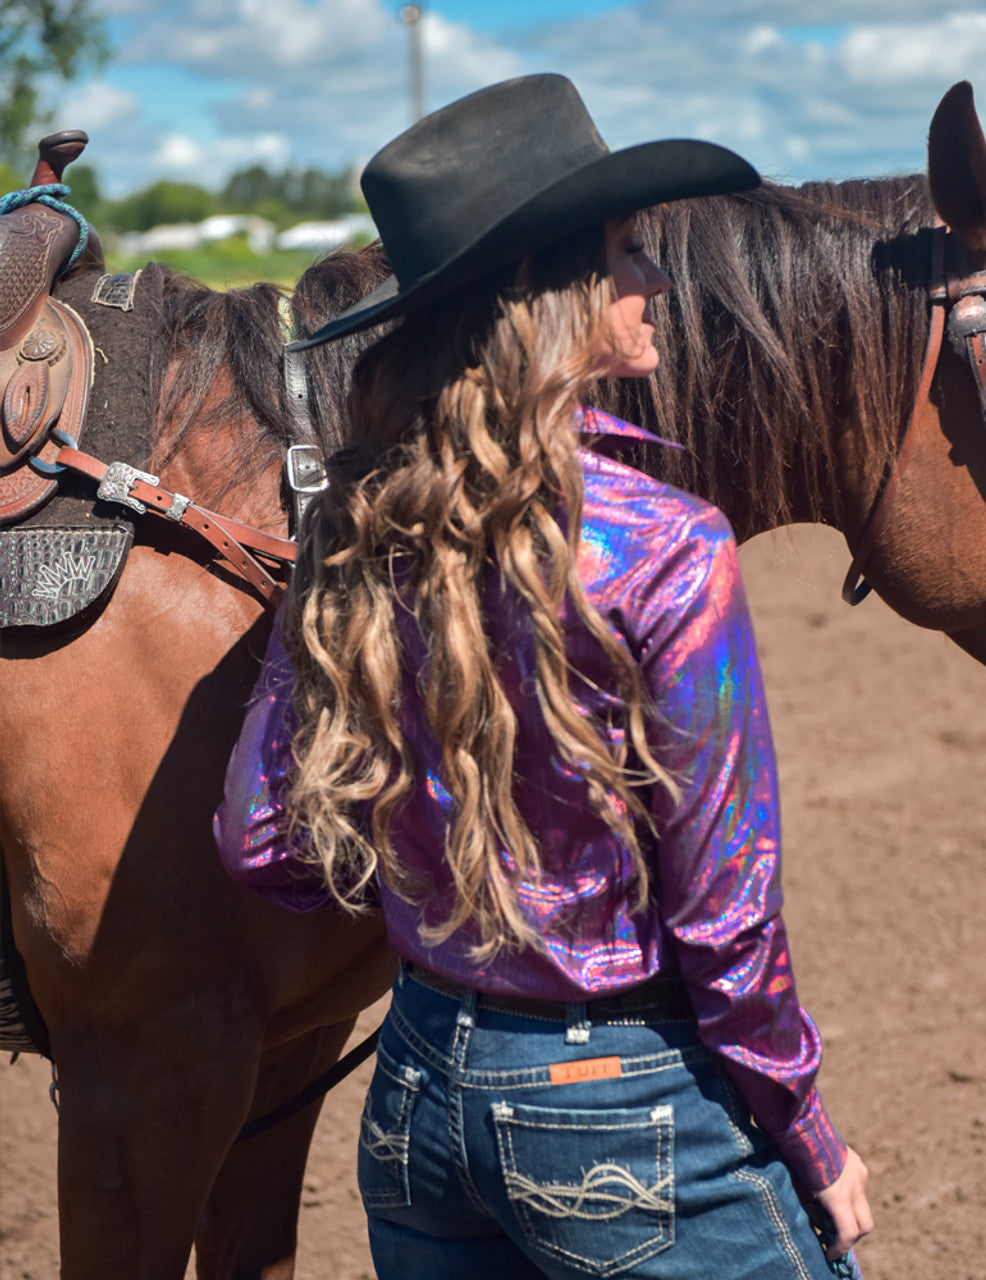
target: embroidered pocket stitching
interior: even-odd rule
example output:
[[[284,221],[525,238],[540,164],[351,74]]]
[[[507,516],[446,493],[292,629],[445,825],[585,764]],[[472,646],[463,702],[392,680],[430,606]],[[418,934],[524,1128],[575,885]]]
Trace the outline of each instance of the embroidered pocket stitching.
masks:
[[[368,1177],[358,1177],[362,1197],[367,1204],[379,1207],[405,1206],[411,1203],[408,1172],[411,1112],[422,1083],[421,1071],[406,1066],[392,1071],[378,1056],[377,1071],[395,1084],[400,1090],[400,1100],[393,1129],[386,1129],[373,1116],[371,1106],[374,1099],[374,1090],[372,1081],[364,1106],[360,1126],[359,1148],[378,1174],[389,1168],[389,1178],[393,1185],[386,1190],[373,1190],[367,1185]]]
[[[673,1108],[663,1105],[651,1109],[647,1120],[653,1125],[655,1182],[647,1187],[628,1168],[613,1161],[600,1161],[583,1171],[581,1183],[540,1182],[519,1170],[514,1131],[529,1130],[533,1133],[584,1131],[600,1134],[647,1128],[648,1124],[639,1120],[595,1123],[584,1127],[562,1113],[553,1121],[542,1110],[535,1114],[519,1114],[514,1105],[501,1101],[492,1105],[505,1188],[526,1238],[539,1249],[593,1275],[609,1277],[624,1274],[627,1266],[664,1250],[674,1241]],[[558,1222],[575,1221],[586,1224],[614,1222],[635,1209],[655,1215],[651,1237],[611,1258],[594,1260],[558,1241],[546,1239],[539,1231],[535,1215]],[[619,1194],[620,1187],[631,1194]]]

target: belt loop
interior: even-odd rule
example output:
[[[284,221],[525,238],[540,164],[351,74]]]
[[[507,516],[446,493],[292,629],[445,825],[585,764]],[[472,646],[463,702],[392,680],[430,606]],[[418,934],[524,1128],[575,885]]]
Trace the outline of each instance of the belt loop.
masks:
[[[473,1028],[475,1024],[475,1017],[477,993],[474,989],[466,987],[464,990],[456,1017],[457,1025],[462,1028]]]
[[[477,994],[474,989],[465,988],[456,1015],[456,1023],[451,1050],[451,1055],[457,1071],[465,1070],[466,1058],[475,1024]]]
[[[407,962],[402,958],[400,958],[399,963],[398,972],[396,980],[396,984],[399,989],[403,989],[406,980],[407,972]]]
[[[590,1023],[587,1016],[586,1002],[569,1003],[566,1007],[566,1023],[565,1044],[587,1044],[590,1039]]]

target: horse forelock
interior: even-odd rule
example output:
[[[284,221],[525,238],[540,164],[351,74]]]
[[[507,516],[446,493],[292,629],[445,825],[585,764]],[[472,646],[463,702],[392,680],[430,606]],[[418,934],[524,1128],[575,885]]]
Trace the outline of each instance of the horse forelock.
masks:
[[[675,289],[654,309],[660,362],[650,383],[604,389],[607,405],[687,447],[661,455],[662,477],[725,506],[742,536],[795,519],[841,520],[836,454],[843,431],[856,432],[861,464],[880,472],[906,421],[919,373],[927,326],[928,232],[933,213],[923,177],[784,187],[768,185],[751,194],[677,203],[648,212],[641,228],[650,249],[675,281]]]

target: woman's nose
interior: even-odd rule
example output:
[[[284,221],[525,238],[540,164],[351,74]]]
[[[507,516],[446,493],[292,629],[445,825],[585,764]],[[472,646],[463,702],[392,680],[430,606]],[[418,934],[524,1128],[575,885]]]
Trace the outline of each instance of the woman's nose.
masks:
[[[649,297],[659,296],[673,289],[673,282],[668,274],[652,259],[648,258],[645,276],[647,283]]]

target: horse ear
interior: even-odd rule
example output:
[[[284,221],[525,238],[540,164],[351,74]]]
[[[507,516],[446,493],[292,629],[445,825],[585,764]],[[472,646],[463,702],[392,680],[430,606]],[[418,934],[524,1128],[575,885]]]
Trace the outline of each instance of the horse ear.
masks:
[[[986,250],[986,140],[975,109],[972,86],[965,80],[954,85],[944,96],[935,113],[930,126],[928,153],[928,178],[934,204],[941,218],[973,250]]]

